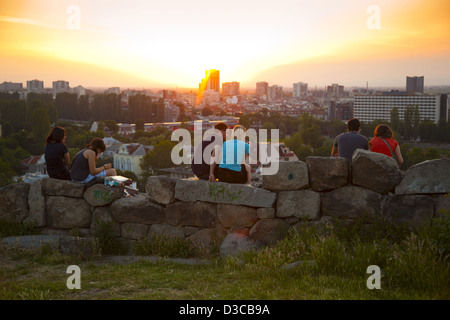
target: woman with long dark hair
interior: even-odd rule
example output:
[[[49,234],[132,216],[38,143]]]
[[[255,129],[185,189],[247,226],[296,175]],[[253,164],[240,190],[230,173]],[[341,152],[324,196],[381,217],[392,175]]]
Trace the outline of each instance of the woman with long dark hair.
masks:
[[[394,158],[400,166],[403,162],[402,155],[400,149],[399,143],[395,140],[394,135],[392,130],[389,126],[384,124],[380,124],[375,128],[374,133],[374,137],[370,140],[369,144],[370,148],[370,151],[374,152],[381,153]]]
[[[68,149],[65,143],[66,139],[66,130],[63,128],[58,126],[53,128],[49,134],[46,139],[46,143],[44,153],[45,160],[46,162],[47,172],[50,178],[65,180],[70,180],[70,172],[68,168],[70,167],[70,158]]]
[[[71,176],[72,181],[87,183],[93,179],[97,177],[113,176],[117,175],[116,171],[112,167],[111,163],[108,163],[100,167],[96,167],[98,155],[105,151],[106,147],[104,141],[100,138],[94,138],[86,147],[86,148],[77,153],[72,165]]]

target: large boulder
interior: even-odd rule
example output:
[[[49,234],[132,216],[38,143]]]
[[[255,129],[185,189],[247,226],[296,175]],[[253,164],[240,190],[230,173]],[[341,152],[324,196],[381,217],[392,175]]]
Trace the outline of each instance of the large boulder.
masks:
[[[46,225],[45,200],[45,196],[43,191],[43,187],[42,180],[34,181],[31,185],[28,196],[29,211],[30,215],[23,221],[26,223],[31,223],[35,224],[39,227],[42,227]]]
[[[381,210],[381,203],[383,199],[382,195],[371,190],[351,185],[350,185],[330,191],[322,193],[322,214],[328,216],[332,216],[340,218],[358,218],[364,215],[377,215]]]
[[[173,226],[168,224],[154,224],[149,227],[148,235],[146,236],[150,239],[154,236],[163,236],[175,238],[179,238],[184,239],[185,237],[185,232],[184,228],[180,227]]]
[[[421,195],[394,195],[386,198],[382,206],[382,214],[388,218],[393,223],[397,225],[401,225],[410,227],[414,229],[418,227],[430,224],[434,214],[434,200],[431,196]]]
[[[422,194],[445,193],[450,193],[450,159],[436,159],[422,162],[410,167],[407,171],[400,184],[396,187],[395,192],[397,194]]]
[[[209,182],[201,180],[181,179],[177,181],[175,189],[175,198],[182,201],[192,202],[201,201],[215,203],[220,203],[251,206],[254,207],[272,207],[276,200],[276,193],[271,192],[263,189],[241,184],[234,184],[219,182]]]
[[[435,203],[435,217],[439,217],[445,215],[445,214],[450,215],[450,194],[445,194],[447,195],[440,195],[436,198]]]
[[[167,205],[175,201],[175,188],[177,179],[165,176],[151,176],[147,179],[146,188],[146,192],[150,200],[162,204]]]
[[[114,201],[121,198],[124,193],[124,187],[110,187],[103,184],[95,184],[85,190],[83,198],[91,205],[95,207],[100,206],[105,206],[110,204]]]
[[[312,190],[321,191],[330,190],[342,187],[348,184],[349,182],[350,163],[345,158],[335,157],[307,157],[306,162],[309,172],[309,179]]]
[[[321,201],[319,193],[311,190],[300,190],[296,191],[284,191],[280,192],[278,196],[276,216],[282,218],[293,217],[302,218],[306,218],[312,220],[318,219],[320,215],[320,211]]]
[[[62,180],[50,178],[43,178],[43,185],[45,194],[55,196],[61,196],[78,198],[82,198],[85,190],[85,184],[81,183],[74,182],[67,180]]]
[[[278,219],[267,219],[261,220],[255,223],[250,230],[249,235],[250,239],[257,241],[265,245],[270,245],[274,244],[278,241],[284,239],[287,235],[290,228],[290,225],[282,219]]]
[[[222,243],[220,247],[220,256],[223,258],[228,257],[232,257],[237,256],[244,252],[256,250],[260,246],[257,241],[250,239],[250,237],[244,234],[240,233],[229,233],[225,238]]]
[[[111,232],[116,236],[120,236],[120,228],[121,230],[120,224],[115,221],[109,209],[106,205],[105,207],[96,207],[93,211],[92,216],[92,220],[90,228],[90,233],[95,235],[96,233],[108,231]]]
[[[354,153],[352,159],[352,184],[360,186],[370,189],[381,194],[386,194],[393,190],[401,182],[401,176],[400,169],[397,163],[393,158],[380,153],[376,153],[361,149],[357,149]]]
[[[217,204],[217,215],[223,226],[228,228],[231,227],[250,227],[256,222],[258,218],[257,219],[256,209],[250,207],[233,205],[225,204]]]
[[[29,213],[28,196],[30,188],[30,184],[24,183],[13,183],[1,188],[0,189],[0,219],[12,220],[17,222],[21,222],[28,217]]]
[[[155,224],[164,222],[165,219],[162,208],[160,205],[150,202],[146,196],[142,195],[143,196],[139,196],[127,198],[121,198],[113,202],[110,206],[110,211],[112,215],[116,222],[121,223]]]
[[[186,226],[209,227],[214,227],[218,222],[216,210],[216,205],[214,204],[203,202],[176,202],[164,208],[164,215],[168,223],[174,226]]]
[[[129,239],[138,240],[144,239],[147,237],[149,226],[145,224],[137,223],[122,223],[121,226],[121,237]]]
[[[89,227],[91,223],[91,217],[92,215],[88,204],[82,199],[72,198],[57,196],[48,196],[46,202],[46,212],[47,226],[51,228],[60,229],[85,228]]]
[[[309,186],[308,169],[306,163],[301,161],[280,161],[278,171],[275,175],[263,175],[262,178],[263,183],[262,186],[265,189],[275,191],[292,190],[296,190],[306,188]]]
[[[219,226],[214,228],[206,228],[202,229],[188,237],[187,239],[193,243],[198,244],[210,249],[215,246],[220,245],[226,236],[227,234],[226,230],[222,227]]]

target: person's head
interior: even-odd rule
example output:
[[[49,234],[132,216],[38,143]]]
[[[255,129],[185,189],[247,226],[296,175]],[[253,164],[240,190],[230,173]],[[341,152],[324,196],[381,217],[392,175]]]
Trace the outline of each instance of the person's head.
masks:
[[[384,124],[381,124],[377,126],[374,131],[374,136],[386,139],[390,138],[394,138],[394,135],[392,130],[388,125]]]
[[[244,137],[246,129],[244,126],[240,125],[235,125],[233,129],[232,136],[240,140],[244,140]]]
[[[353,131],[358,132],[360,129],[360,121],[358,119],[354,118],[353,118],[347,121],[347,129],[349,132]]]
[[[221,131],[223,139],[224,141],[226,138],[226,131],[229,127],[226,123],[222,122],[217,122],[219,123],[215,124],[214,128],[220,131]]]
[[[105,143],[104,143],[103,139],[99,138],[94,138],[87,146],[87,147],[95,152],[97,156],[101,153],[105,151],[106,147]]]
[[[46,144],[53,143],[53,142],[58,143],[65,143],[66,137],[66,131],[64,128],[57,126],[58,127],[54,127],[49,134],[46,139]]]

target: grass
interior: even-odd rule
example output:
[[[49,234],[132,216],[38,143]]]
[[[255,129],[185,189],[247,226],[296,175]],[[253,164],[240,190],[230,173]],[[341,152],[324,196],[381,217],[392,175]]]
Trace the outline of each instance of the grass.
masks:
[[[267,247],[232,258],[218,259],[217,250],[203,251],[189,243],[172,238],[158,237],[135,243],[133,249],[135,254],[185,258],[194,257],[209,258],[208,263],[193,265],[181,264],[169,259],[150,261],[143,259],[126,263],[105,263],[99,258],[87,260],[80,257],[66,256],[54,251],[49,247],[44,247],[37,251],[0,246],[0,300],[101,299],[197,300],[282,300],[349,299],[354,300],[391,299],[450,299],[450,265],[449,257],[450,215],[443,215],[431,225],[414,232],[386,224],[374,225],[374,233],[367,232],[363,225],[344,226],[336,224],[334,228],[322,230],[307,227],[300,232],[291,232],[288,237],[271,247]],[[66,286],[68,265],[80,265],[81,273],[81,290],[69,290]],[[366,268],[370,265],[378,265],[382,270],[381,290],[369,290],[366,285],[369,275]],[[99,243],[113,252],[114,240],[106,229],[101,232],[103,238]],[[300,264],[292,268],[283,267],[297,261],[314,262]]]

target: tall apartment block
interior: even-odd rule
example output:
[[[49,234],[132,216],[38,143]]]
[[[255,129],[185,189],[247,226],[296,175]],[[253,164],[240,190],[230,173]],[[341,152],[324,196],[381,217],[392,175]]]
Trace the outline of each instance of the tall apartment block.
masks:
[[[37,79],[33,80],[27,81],[27,93],[33,92],[37,93],[41,93],[44,92],[44,82],[39,80],[35,80]]]
[[[397,107],[399,111],[400,120],[403,120],[405,111],[408,106],[419,106],[420,120],[430,120],[437,124],[441,118],[448,121],[448,99],[446,94],[426,95],[408,95],[406,92],[402,94],[401,92],[392,94],[387,93],[376,95],[356,95],[354,101],[354,106],[353,110],[354,116],[364,122],[369,122],[375,120],[391,121],[391,110],[395,107]]]
[[[53,81],[53,95],[55,98],[58,93],[66,92],[70,92],[69,82],[61,80],[57,80],[59,81]]]
[[[0,84],[0,92],[13,92],[20,91],[23,89],[23,85],[22,83],[4,82]]]
[[[308,85],[307,83],[299,82],[293,84],[293,97],[296,98],[306,98],[308,94]]]
[[[225,96],[231,96],[240,95],[240,83],[235,81],[231,82],[223,83],[222,86],[222,94]]]
[[[420,76],[420,77],[415,76],[413,77],[407,77],[406,80],[406,91],[410,94],[420,93],[424,93],[424,76]]]
[[[269,85],[268,82],[257,82],[256,85],[256,95],[262,98],[265,97],[267,98],[268,94],[268,89]]]

